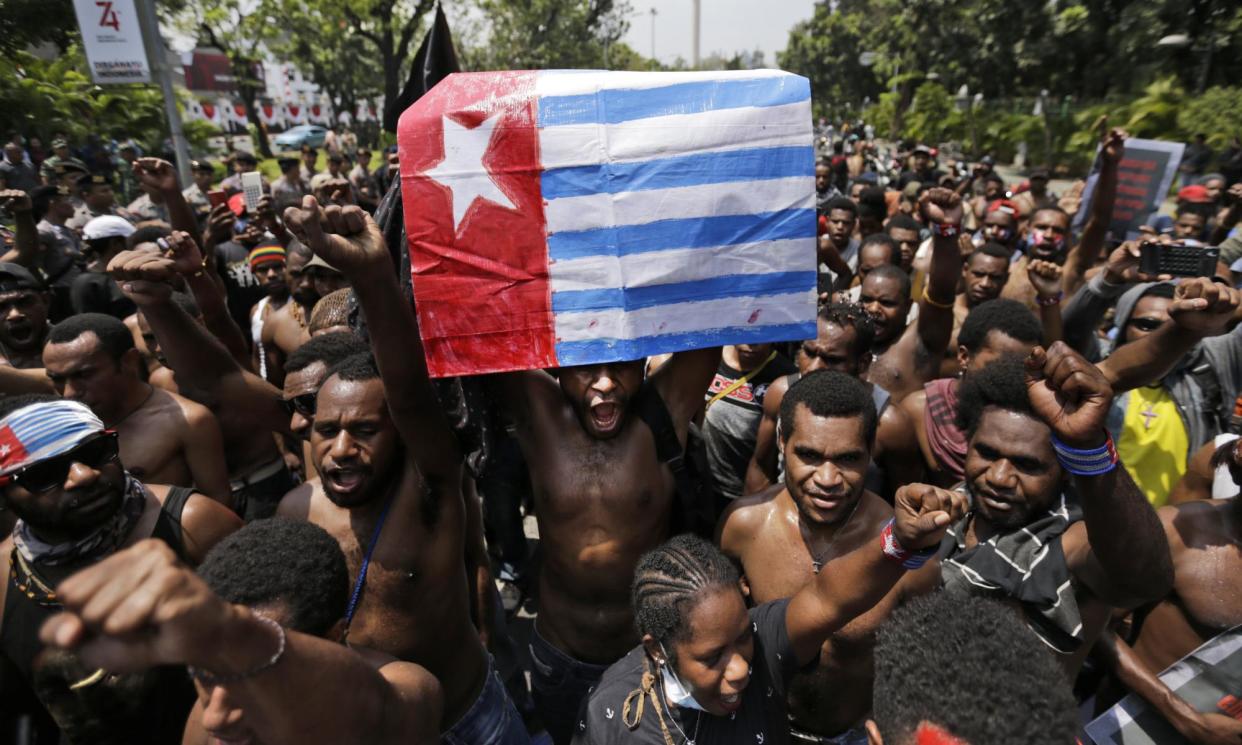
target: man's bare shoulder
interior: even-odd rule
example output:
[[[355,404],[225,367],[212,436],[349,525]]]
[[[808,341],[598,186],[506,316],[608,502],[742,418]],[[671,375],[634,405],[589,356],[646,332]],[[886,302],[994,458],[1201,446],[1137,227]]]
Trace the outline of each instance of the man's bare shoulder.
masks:
[[[1236,538],[1232,529],[1229,512],[1234,509],[1233,500],[1197,500],[1180,504],[1161,507],[1157,513],[1163,524],[1172,551],[1176,552],[1181,549],[1204,549]]]
[[[158,397],[165,397],[180,410],[182,414],[189,423],[197,423],[207,419],[211,419],[215,417],[207,407],[172,391],[157,387],[152,397],[153,402]]]
[[[720,519],[720,544],[727,552],[730,547],[737,548],[758,538],[772,519],[782,511],[783,506],[779,498],[784,490],[783,484],[774,484],[760,492],[735,499],[727,508]]]
[[[294,519],[308,521],[316,493],[322,491],[319,478],[315,478],[301,484],[290,491],[281,499],[277,511],[278,516]]]

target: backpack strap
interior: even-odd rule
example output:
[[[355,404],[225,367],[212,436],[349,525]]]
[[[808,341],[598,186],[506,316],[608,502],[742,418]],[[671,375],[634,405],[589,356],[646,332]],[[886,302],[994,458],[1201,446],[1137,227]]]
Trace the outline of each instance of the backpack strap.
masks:
[[[661,396],[653,385],[646,385],[640,390],[636,403],[636,414],[652,432],[659,462],[667,464],[674,478],[677,499],[679,503],[673,513],[675,526],[687,527],[695,524],[694,506],[696,501],[694,485],[685,459],[685,449],[678,437],[672,418]]]

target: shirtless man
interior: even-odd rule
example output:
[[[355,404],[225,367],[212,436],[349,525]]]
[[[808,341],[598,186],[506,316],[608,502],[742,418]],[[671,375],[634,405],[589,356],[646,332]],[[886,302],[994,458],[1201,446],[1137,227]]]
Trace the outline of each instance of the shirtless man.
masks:
[[[350,622],[349,641],[425,666],[441,681],[445,702],[442,726],[463,741],[483,743],[526,743],[521,721],[488,671],[488,661],[470,622],[463,557],[465,528],[459,485],[461,465],[450,429],[427,436],[443,418],[433,394],[411,404],[409,392],[421,379],[429,392],[421,350],[411,355],[410,341],[419,339],[416,325],[400,297],[385,245],[374,224],[352,208],[350,215],[365,232],[350,230],[354,246],[366,248],[333,264],[344,267],[356,254],[350,266],[367,276],[353,283],[379,289],[361,298],[370,318],[381,319],[369,327],[381,353],[379,366],[396,377],[375,377],[373,364],[349,365],[363,380],[330,377],[316,403],[316,424],[328,419],[312,445],[319,467],[332,473],[328,486],[297,490],[281,503],[280,514],[315,522],[337,538],[347,558],[352,582],[357,582],[365,554],[383,513],[385,528],[374,548],[358,606]],[[169,299],[168,282],[193,269],[170,258],[130,252],[117,257],[111,269],[154,328],[171,363],[191,374],[196,383],[264,432],[289,432],[291,421],[280,391],[239,365]],[[318,226],[297,210],[285,215],[295,225]],[[410,445],[403,444],[412,428],[423,434]],[[316,232],[320,243],[339,247],[339,234],[328,241]],[[328,215],[339,220],[340,208],[328,208]]]
[[[962,291],[957,294],[953,309],[953,329],[945,355],[945,360],[941,365],[939,377],[952,377],[959,371],[956,340],[965,319],[972,309],[999,296],[1009,278],[1010,261],[1012,252],[1000,244],[985,243],[963,260],[961,287]]]
[[[230,491],[221,432],[215,417],[206,407],[144,382],[140,370],[142,362],[129,331],[118,319],[100,314],[83,314],[71,317],[53,328],[42,356],[47,374],[60,394],[90,406],[109,428],[118,431],[121,455],[135,476],[148,482],[192,487],[230,507]]]
[[[340,544],[362,599],[346,612],[345,624],[348,641],[423,665],[440,679],[445,699],[443,730],[448,740],[485,744],[528,742],[524,724],[494,672],[493,665],[471,623],[464,558],[467,520],[462,491],[462,460],[454,434],[431,385],[413,311],[401,293],[384,238],[375,222],[357,206],[321,208],[313,197],[304,198],[304,208],[286,210],[285,221],[317,254],[348,277],[366,314],[374,355],[354,355],[330,369],[317,395],[310,445],[320,479],[319,489],[294,491],[282,502],[278,514],[312,522],[327,530]]]
[[[963,213],[960,197],[947,189],[938,187],[926,191],[920,200],[920,210],[933,231],[933,251],[927,282],[919,301],[919,317],[913,324],[905,325],[911,301],[909,276],[896,267],[881,267],[871,272],[861,286],[860,301],[876,324],[876,356],[869,369],[868,380],[888,391],[897,402],[936,376],[952,330],[954,293],[960,274],[961,256],[957,238]]]
[[[542,562],[538,587],[539,614],[532,635],[532,695],[538,715],[557,745],[569,743],[582,700],[610,664],[624,656],[637,643],[629,590],[639,557],[668,538],[676,489],[672,471],[658,461],[653,432],[638,419],[639,396],[658,394],[684,447],[690,418],[703,407],[705,393],[718,367],[719,348],[676,353],[644,382],[642,360],[560,368],[552,372],[530,371],[493,376],[498,398],[516,423],[517,437],[529,467],[541,542]]]
[[[291,243],[286,258],[285,280],[291,300],[268,315],[262,327],[260,341],[267,356],[265,368],[269,377],[280,381],[283,369],[283,362],[293,351],[309,339],[308,324],[313,307],[320,297],[316,290],[313,273],[305,270],[314,256],[307,247],[299,243]]]
[[[19,369],[28,369],[38,372],[42,367],[42,351],[50,326],[48,320],[50,296],[42,284],[24,267],[11,263],[0,263],[0,353],[3,364]]]
[[[799,373],[779,379],[770,386],[765,397],[763,415],[758,430],[755,450],[747,472],[746,494],[757,494],[782,481],[778,440],[779,418],[784,396],[796,379],[818,370],[833,370],[863,380],[872,359],[871,348],[874,337],[874,327],[868,314],[857,305],[832,304],[820,307],[817,338],[803,342],[796,356]],[[878,434],[870,450],[870,463],[866,482],[869,489],[889,500],[900,485],[919,481],[923,476],[912,422],[902,408],[893,404],[887,392],[877,385],[867,384],[878,413]]]
[[[1032,314],[1017,301],[1001,297],[980,306],[968,316],[959,338],[959,363],[964,375],[960,378],[943,378],[931,381],[901,402],[916,427],[921,448],[933,483],[951,484],[961,480],[966,454],[966,437],[957,420],[956,410],[960,387],[969,377],[990,362],[1007,353],[1026,354],[1040,340]],[[1239,294],[1205,278],[1183,280],[1178,291],[1179,295],[1168,307],[1168,315],[1173,321],[1133,342],[1123,345],[1097,365],[1115,394],[1162,379],[1199,340],[1225,332],[1239,305]]]
[[[1242,735],[1242,723],[1233,717],[1214,712],[1202,713],[1170,690],[1158,677],[1160,672],[1210,639],[1242,623],[1242,593],[1238,592],[1242,568],[1242,554],[1237,547],[1242,541],[1242,501],[1235,498],[1166,506],[1158,510],[1169,543],[1175,576],[1172,591],[1144,613],[1135,613],[1129,644],[1113,634],[1110,657],[1119,681],[1144,699],[1188,740],[1197,745],[1221,745],[1238,742]],[[1228,469],[1235,483],[1242,483],[1242,450],[1237,439],[1218,447],[1214,463]]]
[[[175,743],[193,699],[193,690],[184,672],[173,669],[152,671],[145,676],[104,676],[74,655],[48,653],[36,664],[43,647],[38,635],[41,624],[60,609],[60,598],[50,593],[63,579],[147,538],[158,539],[190,565],[197,565],[218,541],[241,526],[235,515],[211,499],[186,489],[144,484],[126,470],[114,437],[85,405],[45,395],[9,397],[0,402],[0,427],[10,445],[0,457],[0,503],[20,519],[15,530],[0,546],[0,609],[0,686],[5,692],[0,719],[26,701],[37,722],[49,712],[69,742]]]
[[[740,562],[751,597],[755,605],[795,595],[830,559],[841,556],[869,542],[893,516],[893,509],[864,485],[877,430],[877,417],[869,386],[842,372],[821,371],[810,373],[789,388],[782,401],[780,445],[787,461],[784,483],[735,502],[720,521],[719,542],[724,553]],[[883,620],[907,598],[936,589],[940,573],[935,563],[906,574],[876,605],[841,629],[824,644],[815,671],[796,677],[789,687],[788,698],[794,741],[857,743],[867,742],[863,723],[871,708],[875,633]]]
[[[438,682],[424,668],[366,649],[344,646],[337,637],[349,594],[345,561],[334,540],[320,529],[307,523],[271,520],[250,525],[222,541],[195,573],[159,542],[146,540],[66,580],[58,589],[66,601],[66,611],[45,623],[40,636],[52,646],[70,650],[111,670],[143,670],[159,665],[193,666],[199,698],[185,723],[183,745],[247,742],[256,745],[324,745],[356,742],[371,745],[432,745],[437,742],[442,699]],[[92,603],[115,593],[148,598],[139,610],[123,604],[102,612],[91,612]],[[220,678],[257,669],[278,650],[278,664],[261,672],[218,683]]]

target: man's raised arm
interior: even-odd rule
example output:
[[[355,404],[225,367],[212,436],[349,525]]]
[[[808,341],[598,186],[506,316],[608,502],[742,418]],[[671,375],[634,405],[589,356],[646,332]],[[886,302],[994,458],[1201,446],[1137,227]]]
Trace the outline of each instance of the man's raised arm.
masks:
[[[1060,341],[1045,351],[1037,346],[1026,362],[1026,382],[1032,410],[1052,429],[1053,444],[1063,469],[1071,479],[1083,511],[1083,522],[1072,525],[1061,541],[1070,571],[1105,602],[1120,607],[1131,607],[1166,595],[1172,587],[1173,571],[1167,539],[1159,518],[1116,457],[1116,450],[1105,426],[1113,395],[1103,372]]]
[[[1124,153],[1125,133],[1117,129],[1105,130],[1100,153],[1101,165],[1093,195],[1091,212],[1080,240],[1067,256],[1062,279],[1062,289],[1068,295],[1072,295],[1082,286],[1086,272],[1095,262],[1105,244],[1105,240],[1112,215],[1117,189],[1119,163]],[[1103,129],[1105,124],[1102,120],[1100,125]]]
[[[459,474],[461,460],[456,439],[429,378],[421,337],[411,303],[402,295],[383,234],[373,219],[358,207],[332,205],[322,208],[314,198],[306,196],[302,208],[288,208],[285,213],[285,223],[315,253],[341,271],[350,282],[366,317],[373,350],[384,387],[389,410],[406,446],[414,454],[422,473]]]
[[[919,302],[919,316],[916,322],[919,342],[931,360],[941,359],[952,336],[953,314],[957,284],[961,275],[962,258],[958,238],[963,212],[961,199],[949,189],[938,187],[926,191],[920,202],[920,209],[933,234],[933,244],[927,282]]]
[[[241,366],[220,341],[171,300],[171,282],[183,271],[203,271],[200,265],[188,267],[194,263],[192,254],[177,247],[193,240],[185,233],[175,233],[168,239],[172,256],[130,251],[122,252],[112,259],[108,268],[124,292],[138,305],[160,344],[170,367],[185,384],[206,393],[223,407],[253,418],[256,427],[288,433],[289,417],[283,406],[281,392]]]
[[[1179,283],[1168,312],[1172,320],[1145,337],[1120,347],[1098,365],[1114,391],[1122,391],[1150,384],[1163,378],[1202,339],[1223,333],[1238,313],[1242,293],[1206,278],[1196,278]]]
[[[246,338],[228,311],[222,279],[213,271],[202,271],[208,268],[197,245],[191,246],[181,241],[176,250],[189,253],[199,263],[192,270],[182,273],[202,313],[208,330],[226,346],[234,357],[245,366],[248,362],[249,354]],[[174,231],[181,231],[192,237],[197,231],[197,221],[178,185],[175,169],[170,162],[157,158],[139,158],[133,165],[134,174],[147,188],[158,191],[162,195]],[[184,269],[190,267],[184,262]]]

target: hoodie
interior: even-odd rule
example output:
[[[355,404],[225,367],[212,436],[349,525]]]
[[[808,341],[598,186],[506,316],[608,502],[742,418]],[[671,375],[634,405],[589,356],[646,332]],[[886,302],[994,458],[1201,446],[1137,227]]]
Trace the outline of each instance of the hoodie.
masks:
[[[1159,383],[1173,398],[1187,432],[1190,448],[1187,458],[1197,449],[1227,429],[1234,403],[1242,386],[1242,323],[1231,332],[1201,340]],[[1121,343],[1125,327],[1143,293],[1156,283],[1143,283],[1132,285],[1111,285],[1099,273],[1070,299],[1063,314],[1066,342],[1093,362],[1099,362]],[[1115,395],[1108,419],[1108,427],[1115,440],[1119,438],[1129,398],[1128,391]],[[1113,335],[1114,341],[1110,343],[1099,338],[1095,330],[1115,298],[1116,304]]]

